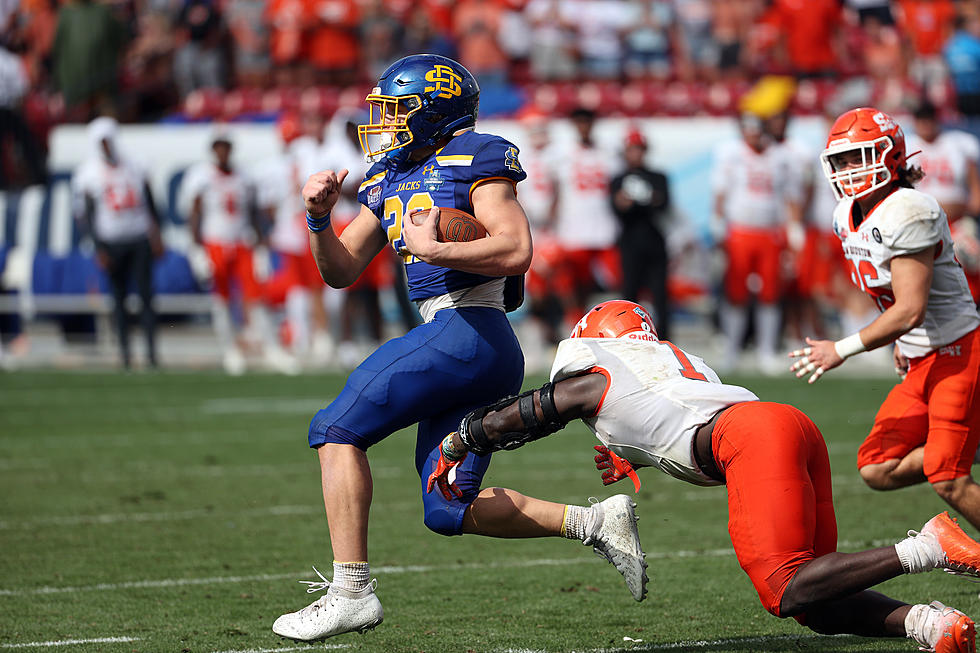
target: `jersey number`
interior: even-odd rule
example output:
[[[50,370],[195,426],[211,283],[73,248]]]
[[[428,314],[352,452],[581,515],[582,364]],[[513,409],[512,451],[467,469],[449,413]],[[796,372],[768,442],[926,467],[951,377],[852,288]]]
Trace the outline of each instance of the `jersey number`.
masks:
[[[880,311],[884,311],[895,303],[894,297],[884,289],[870,286],[869,281],[878,279],[877,271],[872,263],[868,260],[862,259],[855,263],[852,259],[847,259],[851,267],[852,281],[864,292],[870,295],[876,303]]]
[[[407,209],[399,196],[390,196],[385,199],[384,208],[384,219],[389,222],[386,232],[388,240],[392,247],[401,257],[406,264],[416,262],[418,259],[410,254],[402,254],[400,250],[406,245],[401,237],[402,225],[402,219],[406,211],[429,210],[434,206],[434,201],[428,192],[413,194],[408,203]]]
[[[669,347],[681,365],[680,372],[683,377],[691,380],[708,381],[707,377],[703,374],[697,371],[685,353],[673,344],[668,341],[660,341]]]

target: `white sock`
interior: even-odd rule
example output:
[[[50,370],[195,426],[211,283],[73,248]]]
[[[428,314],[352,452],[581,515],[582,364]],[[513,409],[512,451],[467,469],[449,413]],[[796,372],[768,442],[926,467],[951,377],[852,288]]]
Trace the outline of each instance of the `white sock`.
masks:
[[[367,587],[370,581],[370,571],[368,562],[343,562],[333,561],[333,578],[331,584],[341,589],[357,592]]]
[[[895,544],[895,549],[902,564],[904,572],[910,574],[925,572],[938,567],[943,560],[944,556],[935,536],[930,533],[917,533]]]
[[[726,366],[733,367],[737,361],[747,325],[747,309],[743,306],[735,306],[725,301],[720,308],[720,323],[725,336],[727,349],[725,353]]]
[[[779,339],[781,322],[781,316],[779,306],[772,304],[759,304],[756,309],[758,344],[759,353],[766,357],[775,357]]]
[[[310,301],[309,292],[304,288],[298,287],[290,290],[287,294],[285,303],[286,313],[293,337],[292,350],[300,353],[308,351],[310,347],[310,317],[309,313]]]
[[[227,350],[234,345],[234,338],[231,314],[227,303],[221,298],[216,297],[212,304],[212,325],[215,331],[219,345],[223,350]]]
[[[906,636],[912,639],[926,650],[934,650],[934,646],[938,639],[937,627],[941,611],[924,604],[917,604],[912,606],[905,619]]]
[[[565,511],[561,533],[563,537],[583,541],[592,533],[596,526],[598,518],[598,512],[591,507],[578,506],[569,504],[565,506]]]

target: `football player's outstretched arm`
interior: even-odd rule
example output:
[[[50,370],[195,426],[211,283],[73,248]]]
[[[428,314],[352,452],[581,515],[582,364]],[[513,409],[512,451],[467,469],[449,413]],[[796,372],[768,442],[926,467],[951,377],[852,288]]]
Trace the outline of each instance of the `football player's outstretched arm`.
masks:
[[[334,288],[342,288],[351,285],[386,244],[387,240],[375,215],[366,206],[362,206],[359,214],[338,237],[329,222],[329,215],[341,194],[343,182],[349,172],[345,169],[338,174],[328,170],[311,175],[304,186],[302,193],[307,212],[310,229],[310,247],[323,281]]]
[[[488,237],[467,242],[449,242],[441,243],[436,240],[435,212],[431,211],[421,223],[416,225],[407,213],[403,219],[403,235],[408,251],[428,263],[457,270],[489,276],[504,276],[522,274],[529,269],[532,252],[531,238],[528,220],[516,196],[513,184],[507,180],[491,180],[479,184],[472,192],[473,215],[487,229]]]
[[[594,415],[606,388],[606,377],[598,373],[590,373],[546,384],[537,389],[503,399],[495,404],[470,412],[461,421],[459,430],[448,435],[441,445],[441,455],[435,470],[428,479],[427,492],[437,486],[447,499],[460,495],[458,489],[448,481],[449,470],[463,460],[470,451],[481,456],[497,451],[517,448],[528,442],[545,437],[560,430],[571,420]]]
[[[790,356],[798,359],[791,368],[799,378],[813,371],[808,382],[813,383],[825,372],[838,366],[851,354],[874,349],[892,342],[912,329],[922,324],[925,316],[933,273],[934,245],[909,255],[897,256],[891,259],[891,284],[895,301],[870,324],[851,336],[838,341],[806,339],[807,347],[791,352]]]

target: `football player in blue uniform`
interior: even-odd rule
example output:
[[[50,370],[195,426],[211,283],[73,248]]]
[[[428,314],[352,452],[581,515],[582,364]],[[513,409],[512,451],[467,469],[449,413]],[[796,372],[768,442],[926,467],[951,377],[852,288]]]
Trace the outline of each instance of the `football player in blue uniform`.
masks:
[[[358,127],[363,150],[374,163],[359,188],[360,213],[338,238],[330,226],[330,211],[339,195],[348,170],[312,174],[303,189],[312,250],[323,279],[333,287],[348,287],[383,248],[390,245],[403,257],[410,296],[419,306],[424,323],[403,336],[385,343],[352,372],[339,396],[311,420],[308,444],[317,450],[334,562],[333,580],[310,583],[310,591],[329,590],[307,608],[281,616],[272,627],[277,634],[305,641],[374,628],[384,618],[367,563],[367,528],[373,485],[366,450],[394,432],[418,424],[415,460],[427,527],[443,535],[471,533],[500,537],[566,536],[591,544],[624,574],[635,599],[642,599],[646,578],[631,499],[623,494],[592,506],[567,506],[535,499],[505,488],[480,489],[491,457],[471,456],[455,470],[456,501],[438,492],[426,493],[426,482],[439,460],[438,444],[469,411],[518,392],[523,381],[523,355],[505,312],[519,306],[532,252],[528,222],[516,195],[516,184],[525,178],[515,146],[500,137],[474,132],[480,89],[472,74],[455,61],[434,55],[412,55],[389,66],[367,99],[372,112],[368,124]],[[437,207],[457,208],[473,215],[485,226],[489,237],[467,242],[437,242]]]

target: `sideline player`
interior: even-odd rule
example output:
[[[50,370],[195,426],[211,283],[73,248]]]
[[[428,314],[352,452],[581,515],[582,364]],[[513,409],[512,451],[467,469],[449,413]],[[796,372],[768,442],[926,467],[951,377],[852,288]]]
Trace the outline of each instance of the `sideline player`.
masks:
[[[780,301],[783,288],[782,255],[786,249],[788,224],[800,225],[799,184],[792,164],[783,149],[771,147],[760,117],[744,111],[739,118],[741,139],[724,143],[718,148],[712,175],[715,217],[723,222],[727,267],[724,278],[724,301],[719,315],[726,340],[724,371],[735,370],[747,326],[750,294],[756,293],[755,319],[761,370],[768,374],[782,368],[776,357],[781,331]],[[750,279],[758,277],[758,287],[750,289]]]
[[[963,613],[938,603],[909,605],[867,589],[903,573],[918,573],[941,567],[974,576],[980,575],[980,545],[968,537],[945,512],[928,521],[921,531],[894,545],[852,553],[838,553],[828,451],[820,432],[807,416],[793,406],[759,401],[748,389],[724,384],[701,359],[659,339],[650,316],[640,305],[620,299],[598,304],[581,319],[570,338],[560,343],[548,384],[465,415],[457,430],[443,440],[438,467],[427,484],[446,495],[455,492],[448,471],[469,459],[469,452],[482,455],[516,447],[556,432],[573,419],[582,419],[602,443],[595,458],[606,485],[630,476],[639,490],[635,468],[655,465],[670,476],[699,486],[726,485],[728,491],[729,531],[738,561],[753,583],[765,608],[776,617],[791,617],[818,633],[911,638],[930,651],[974,651],[974,622]]]
[[[857,353],[895,343],[894,362],[902,381],[891,390],[878,412],[871,431],[857,453],[861,477],[873,489],[890,490],[928,481],[945,501],[980,529],[980,488],[970,474],[980,435],[980,321],[964,273],[955,259],[946,215],[934,198],[911,188],[921,176],[921,169],[907,167],[905,141],[901,127],[883,112],[865,107],[844,112],[831,127],[827,145],[821,157],[827,177],[840,200],[834,212],[834,229],[841,241],[854,283],[874,299],[882,312],[870,325],[838,341],[806,339],[807,346],[790,353],[797,378],[810,374],[810,384]]]
[[[374,628],[384,618],[367,562],[367,526],[373,486],[366,450],[398,430],[418,423],[415,463],[422,490],[439,457],[437,445],[468,411],[518,391],[523,379],[523,355],[505,313],[521,304],[523,279],[532,255],[528,222],[515,194],[515,184],[525,178],[516,147],[499,137],[474,132],[480,89],[472,74],[455,61],[437,55],[412,55],[391,64],[367,98],[371,113],[369,123],[359,127],[363,149],[375,162],[359,187],[360,213],[338,238],[330,222],[330,212],[341,193],[347,170],[313,174],[304,188],[311,247],[324,281],[335,287],[350,286],[388,242],[403,257],[411,298],[418,303],[424,324],[384,344],[353,371],[338,398],[312,418],[308,444],[317,450],[334,564],[333,581],[312,582],[311,591],[330,589],[313,604],[275,620],[273,632],[293,639],[310,640]],[[569,506],[534,499],[505,488],[479,489],[491,457],[474,455],[456,469],[460,500],[449,501],[440,494],[422,492],[426,527],[442,535],[469,533],[511,538],[559,535],[591,544],[622,572],[636,601],[644,597],[646,577],[631,498],[621,494],[589,507]],[[435,220],[440,206],[462,209],[474,215],[486,227],[489,237],[469,242],[437,242]]]
[[[295,362],[276,345],[270,318],[263,302],[263,290],[255,275],[253,264],[253,246],[265,243],[265,236],[258,222],[254,185],[231,164],[232,144],[229,134],[221,128],[212,135],[211,144],[212,160],[199,162],[189,169],[185,177],[183,191],[191,200],[189,226],[194,242],[204,248],[210,258],[213,270],[212,321],[223,355],[223,366],[228,373],[236,375],[244,372],[246,363],[236,338],[230,306],[233,282],[238,285],[249,324],[258,332],[268,363],[284,372],[295,372]]]

